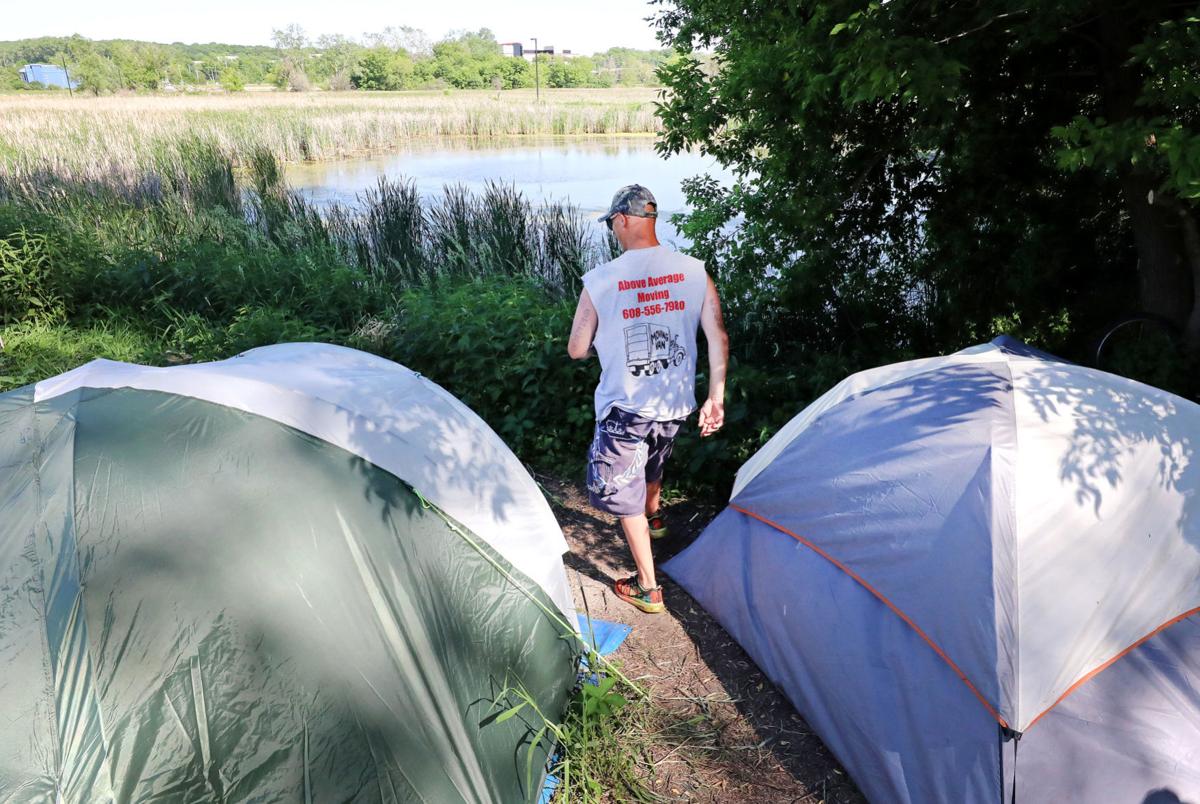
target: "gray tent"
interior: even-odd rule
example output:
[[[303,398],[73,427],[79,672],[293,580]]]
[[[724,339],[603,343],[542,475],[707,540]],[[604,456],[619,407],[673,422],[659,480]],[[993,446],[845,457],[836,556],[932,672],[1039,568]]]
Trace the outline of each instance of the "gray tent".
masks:
[[[541,779],[526,775],[529,724],[518,717],[495,722],[497,695],[507,686],[522,685],[546,713],[561,713],[575,677],[574,619],[561,560],[565,542],[543,497],[528,473],[481,420],[438,386],[389,361],[340,347],[289,343],[218,363],[157,369],[98,360],[52,380],[0,395],[0,801],[347,801],[507,802],[534,799]],[[534,769],[544,766],[545,746],[531,759]]]
[[[955,354],[877,368],[848,378],[799,414],[740,470],[729,507],[665,569],[714,615],[790,698],[873,802],[1011,802],[1053,802],[1138,802],[1200,799],[1200,433],[1200,407],[1152,387],[1057,360],[1007,338]]]

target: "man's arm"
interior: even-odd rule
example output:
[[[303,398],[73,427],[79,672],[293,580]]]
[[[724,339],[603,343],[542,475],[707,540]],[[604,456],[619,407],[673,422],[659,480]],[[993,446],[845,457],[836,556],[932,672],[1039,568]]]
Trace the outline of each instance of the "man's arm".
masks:
[[[567,348],[570,358],[578,360],[585,359],[589,356],[598,323],[598,315],[586,289],[581,292],[576,310]]]
[[[713,280],[709,277],[704,301],[701,311],[701,322],[708,344],[709,370],[709,384],[707,397],[701,408],[699,418],[700,433],[702,437],[710,435],[722,427],[724,422],[724,399],[729,343],[728,336],[724,325],[719,296]]]

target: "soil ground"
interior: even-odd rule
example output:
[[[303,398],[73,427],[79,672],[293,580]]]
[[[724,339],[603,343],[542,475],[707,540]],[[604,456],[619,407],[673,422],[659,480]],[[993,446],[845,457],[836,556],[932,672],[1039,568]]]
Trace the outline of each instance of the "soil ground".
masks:
[[[654,703],[677,721],[693,720],[691,725],[654,745],[645,765],[648,787],[667,801],[710,802],[773,802],[859,804],[865,800],[850,778],[781,692],[771,683],[726,631],[670,578],[660,575],[668,610],[666,614],[645,614],[615,597],[611,590],[612,579],[629,576],[634,568],[617,521],[590,508],[582,487],[543,477],[538,479],[547,491],[571,549],[565,561],[578,610],[599,619],[632,625],[632,633],[614,656],[624,673],[650,690]],[[721,508],[705,501],[680,500],[665,508],[671,535],[653,546],[659,564],[691,543]]]

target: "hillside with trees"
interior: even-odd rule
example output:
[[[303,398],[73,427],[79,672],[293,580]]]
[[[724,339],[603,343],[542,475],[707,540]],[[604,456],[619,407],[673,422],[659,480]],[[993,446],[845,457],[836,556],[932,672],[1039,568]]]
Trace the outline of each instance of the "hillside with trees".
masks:
[[[290,25],[273,31],[273,46],[248,46],[219,44],[164,44],[127,40],[90,40],[80,36],[40,38],[0,42],[0,89],[31,89],[19,79],[17,70],[26,63],[64,64],[82,91],[100,94],[124,91],[156,91],[204,88],[238,91],[249,85],[270,85],[289,90],[401,90],[431,88],[484,89],[514,89],[534,86],[534,65],[528,60],[504,56],[492,30],[456,31],[435,42],[422,31],[406,26],[392,27],[357,38],[334,34],[311,38],[300,26]],[[550,87],[657,86],[656,70],[671,59],[671,50],[643,51],[613,48],[590,56],[539,55],[543,84]]]

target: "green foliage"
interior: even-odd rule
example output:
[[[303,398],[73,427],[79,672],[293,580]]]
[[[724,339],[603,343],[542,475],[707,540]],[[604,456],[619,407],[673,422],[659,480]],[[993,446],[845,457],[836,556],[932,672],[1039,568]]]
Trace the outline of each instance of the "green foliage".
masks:
[[[546,80],[547,86],[559,88],[581,87],[593,85],[594,61],[585,57],[559,58],[550,60],[546,67]]]
[[[513,72],[507,65],[510,59],[501,55],[499,46],[490,30],[481,28],[478,32],[465,32],[437,43],[433,46],[432,75],[459,89],[475,89],[491,87],[493,78],[499,77],[502,81]]]
[[[29,232],[22,228],[0,241],[0,326],[26,321],[48,322],[62,319],[63,303],[53,287],[50,272],[51,255],[44,235]]]
[[[356,88],[366,90],[399,90],[413,88],[416,84],[416,75],[412,58],[405,51],[394,51],[383,46],[373,48],[363,53],[352,73],[352,82]]]
[[[240,71],[236,66],[231,66],[221,70],[219,80],[222,87],[228,92],[239,92],[245,90],[245,82]]]
[[[528,724],[531,734],[525,757],[526,787],[534,789],[543,769],[532,764],[549,748],[555,751],[548,770],[560,781],[553,800],[566,804],[572,801],[599,802],[614,794],[620,801],[654,801],[659,799],[646,785],[639,765],[648,755],[655,737],[661,738],[681,725],[691,725],[695,720],[659,727],[664,715],[643,690],[621,673],[620,669],[591,650],[586,654],[584,668],[602,668],[601,672],[582,674],[567,710],[561,719],[550,719],[540,710],[535,699],[519,684],[508,683],[499,693],[492,709],[500,709],[488,721],[499,723],[519,716]]]
[[[33,322],[0,327],[0,342],[4,342],[0,354],[0,392],[27,385],[64,372],[96,358],[154,364],[161,360],[163,344],[156,338],[121,320],[110,320],[84,326]]]
[[[997,321],[1020,322],[1012,333],[1079,360],[1105,323],[1138,305],[1139,290],[1162,271],[1187,270],[1176,221],[1196,214],[1196,206],[1171,206],[1173,218],[1144,209],[1149,189],[1161,206],[1191,197],[1197,168],[1195,30],[1181,4],[1145,3],[1132,10],[1089,1],[1016,7],[998,2],[946,6],[933,15],[914,2],[809,2],[747,9],[732,0],[676,0],[658,16],[660,39],[683,54],[659,68],[669,92],[660,105],[666,154],[698,146],[732,169],[738,177],[729,188],[698,178],[686,187],[694,212],[680,222],[701,256],[714,265],[729,306],[732,343],[746,363],[769,350],[779,369],[803,371],[812,352],[838,355],[846,370],[951,350],[994,336]],[[1138,242],[1169,256],[1157,263],[1144,251],[1139,259]],[[715,69],[692,51],[713,49]],[[1185,392],[1182,374],[1170,386]]]
[[[114,62],[102,56],[98,53],[92,52],[83,57],[70,72],[71,78],[78,82],[78,89],[98,95],[112,92],[122,87],[120,71]]]
[[[505,58],[498,63],[496,75],[500,80],[503,89],[517,89],[533,87],[535,78],[533,66],[522,58]]]
[[[122,40],[88,40],[81,37],[47,37],[0,43],[0,88],[31,89],[19,79],[15,68],[29,62],[59,63],[64,57],[73,76],[80,70],[86,81],[85,89],[99,94],[120,90],[154,90],[181,85],[219,83],[229,91],[240,91],[247,84],[273,83],[282,89],[303,90],[315,83],[332,90],[404,90],[438,86],[473,89],[533,87],[533,66],[525,59],[504,57],[490,29],[454,32],[433,46],[423,31],[406,27],[390,27],[381,32],[363,34],[366,45],[340,34],[322,35],[312,42],[297,24],[274,30],[275,47],[210,44],[160,44]],[[639,51],[616,47],[591,59],[555,60],[548,64],[575,62],[568,66],[552,67],[557,87],[658,85],[654,69],[665,61],[669,51]]]
[[[488,279],[454,281],[404,291],[382,325],[366,329],[352,342],[401,363],[434,379],[484,418],[518,455],[546,469],[578,473],[594,420],[591,401],[596,378],[595,366],[570,360],[564,350],[573,315],[573,303],[552,297],[531,279]]]
[[[1126,118],[1113,120],[1102,114],[1079,114],[1067,124],[1054,127],[1052,133],[1059,142],[1058,166],[1071,171],[1094,168],[1116,173],[1131,164],[1160,178],[1158,191],[1183,199],[1200,200],[1200,75],[1194,67],[1200,50],[1200,18],[1188,17],[1180,20],[1167,20],[1148,32],[1144,40],[1130,48],[1130,66],[1139,71],[1142,81],[1134,104],[1139,112]]]
[[[272,64],[278,57],[274,48],[267,47],[211,44],[187,45],[180,43],[166,45],[126,40],[88,40],[78,36],[68,37],[47,37],[0,43],[0,66],[17,66],[38,62],[59,64],[65,59],[73,78],[80,69],[99,79],[96,86],[101,93],[119,89],[154,90],[163,88],[164,80],[172,84],[205,83],[216,79],[227,66],[235,64],[247,83],[263,83]]]

